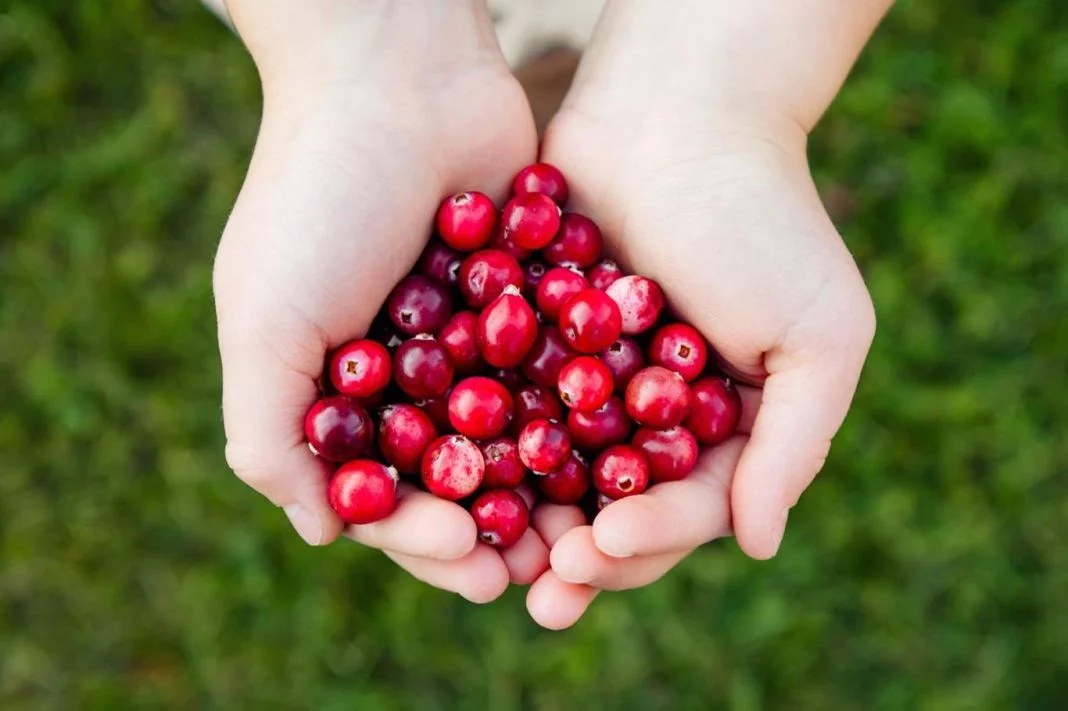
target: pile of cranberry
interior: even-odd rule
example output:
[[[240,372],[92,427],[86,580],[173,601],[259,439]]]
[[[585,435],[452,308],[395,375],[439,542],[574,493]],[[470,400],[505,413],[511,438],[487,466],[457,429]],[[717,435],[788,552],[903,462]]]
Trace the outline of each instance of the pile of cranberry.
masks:
[[[696,328],[668,317],[662,288],[643,276],[627,275],[602,255],[603,241],[599,227],[585,216],[561,211],[570,192],[563,174],[542,162],[523,169],[514,180],[512,197],[499,213],[489,196],[469,191],[445,199],[436,215],[437,238],[429,244],[415,269],[394,288],[368,336],[343,344],[330,355],[320,385],[324,395],[308,410],[304,428],[311,448],[320,458],[340,464],[328,485],[328,501],[347,524],[368,524],[391,515],[401,474],[434,495],[468,506],[482,541],[503,548],[513,545],[527,530],[530,510],[539,500],[562,505],[581,504],[592,515],[614,500],[642,493],[654,484],[686,478],[695,467],[700,447],[716,445],[734,433],[740,414],[740,397],[730,381],[714,372],[709,346]]]

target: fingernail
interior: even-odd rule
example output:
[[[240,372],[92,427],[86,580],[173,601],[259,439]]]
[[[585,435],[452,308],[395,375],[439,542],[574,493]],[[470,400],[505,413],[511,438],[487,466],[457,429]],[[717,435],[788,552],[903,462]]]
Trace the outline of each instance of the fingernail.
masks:
[[[322,525],[318,518],[300,504],[291,504],[283,509],[295,530],[306,543],[313,546],[320,545],[322,538]]]
[[[772,530],[772,538],[774,546],[772,556],[777,554],[783,540],[788,519],[789,509],[784,509],[775,523]]]

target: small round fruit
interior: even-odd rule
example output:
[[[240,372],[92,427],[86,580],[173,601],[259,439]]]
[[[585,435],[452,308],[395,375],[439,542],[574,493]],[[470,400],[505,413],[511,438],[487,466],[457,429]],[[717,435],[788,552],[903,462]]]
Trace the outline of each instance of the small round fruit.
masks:
[[[369,339],[357,339],[346,343],[339,347],[332,356],[329,368],[331,382],[336,391],[342,394],[360,398],[367,398],[385,389],[389,383],[392,375],[391,355],[386,347],[380,343]]]
[[[438,233],[447,245],[462,252],[474,251],[486,245],[492,237],[497,218],[496,208],[491,199],[483,193],[471,191],[457,194],[443,201],[436,215],[436,225]]]
[[[416,400],[436,397],[444,394],[452,383],[454,375],[454,368],[445,348],[432,337],[421,335],[410,339],[401,345],[395,353],[393,369],[395,381],[402,391],[411,398]]]
[[[359,525],[369,524],[386,518],[394,511],[397,502],[396,489],[398,479],[396,473],[381,463],[369,460],[355,460],[342,465],[335,473],[329,483],[327,492],[329,504],[343,521],[348,524]]]
[[[525,263],[523,267],[524,273],[524,283],[522,289],[523,294],[532,302],[536,299],[537,290],[549,267],[541,261],[532,260]]]
[[[612,395],[614,382],[611,370],[595,356],[580,356],[571,361],[561,369],[558,379],[558,389],[561,399],[565,405],[573,410],[585,412],[595,411],[604,405]]]
[[[480,349],[485,360],[491,365],[497,368],[513,368],[521,364],[531,349],[538,334],[538,324],[533,310],[516,288],[510,286],[480,313],[477,335]]]
[[[498,224],[498,226],[495,230],[494,237],[489,246],[494,249],[506,252],[515,258],[518,262],[524,262],[530,258],[534,251],[521,248],[510,239],[502,224]]]
[[[451,394],[451,388],[441,395],[433,397],[415,400],[414,404],[429,416],[438,432],[440,433],[448,431],[451,427],[448,410],[448,401]]]
[[[486,439],[498,436],[507,429],[513,414],[513,398],[504,385],[490,378],[479,376],[463,379],[455,385],[450,396],[448,406],[450,423],[457,432],[473,439]]]
[[[555,265],[565,265],[581,268],[593,266],[601,256],[603,248],[603,238],[600,230],[594,222],[585,216],[566,212],[562,215],[559,232],[552,242],[544,248],[543,255],[548,262]]]
[[[731,436],[737,429],[741,415],[741,398],[736,388],[729,379],[717,377],[708,377],[696,381],[691,387],[693,397],[690,413],[685,423],[686,427],[694,434],[698,441],[707,446],[719,444]]]
[[[546,387],[556,388],[560,370],[578,354],[566,341],[557,326],[550,324],[542,324],[534,342],[522,365],[523,372],[533,383]]]
[[[630,434],[632,423],[621,398],[613,396],[600,408],[591,412],[582,412],[574,410],[568,413],[567,425],[574,447],[587,452],[596,452],[613,445],[623,443]]]
[[[439,435],[431,416],[413,404],[388,404],[380,410],[378,445],[384,459],[399,471],[408,474],[419,473],[423,455],[429,446]]]
[[[481,451],[475,443],[462,435],[455,434],[440,437],[429,446],[423,457],[421,471],[423,481],[429,492],[440,498],[457,501],[473,494],[480,486],[484,476],[485,465]]]
[[[566,267],[554,267],[546,272],[538,284],[535,294],[535,302],[538,309],[547,320],[556,321],[564,305],[574,296],[588,287],[585,277],[580,273]]]
[[[592,470],[592,480],[597,491],[614,500],[642,493],[646,490],[649,484],[649,465],[644,454],[632,446],[626,445],[614,445],[601,453],[594,462]]]
[[[563,415],[563,409],[556,395],[547,388],[531,385],[522,388],[515,393],[514,400],[514,412],[513,427],[520,430],[532,421],[539,419],[560,420]]]
[[[445,286],[452,286],[456,285],[463,260],[463,255],[438,240],[432,240],[425,249],[418,262],[418,271],[422,275]]]
[[[471,515],[475,522],[480,540],[499,549],[509,548],[520,540],[529,526],[529,512],[526,502],[520,494],[511,489],[502,488],[488,490],[478,496],[471,506]]]
[[[679,373],[688,382],[692,382],[703,373],[708,360],[708,347],[704,338],[696,328],[687,324],[671,323],[657,330],[650,341],[649,350],[649,362]]]
[[[319,456],[330,461],[341,462],[353,460],[367,455],[370,451],[374,437],[374,424],[366,410],[355,399],[342,395],[332,395],[316,401],[306,413],[304,424],[305,435],[312,450]]]
[[[586,271],[586,278],[592,288],[604,290],[608,288],[612,283],[623,276],[622,269],[613,261],[605,259],[595,264]]]
[[[588,466],[577,452],[573,452],[564,465],[555,471],[547,473],[536,478],[538,488],[544,498],[551,503],[561,505],[574,505],[580,502],[590,488],[590,475]]]
[[[560,225],[560,208],[546,195],[535,193],[529,193],[513,197],[504,207],[501,216],[507,238],[521,248],[532,250],[538,250],[549,244],[558,232]]]
[[[517,442],[513,439],[508,437],[502,437],[482,443],[481,448],[485,465],[485,470],[482,485],[486,488],[516,488],[522,483],[526,475],[527,470],[520,459]]]
[[[587,288],[571,297],[562,308],[559,315],[559,326],[564,338],[572,348],[582,353],[595,354],[606,349],[619,338],[622,332],[622,318],[618,306],[605,292],[592,288]]]
[[[646,365],[642,348],[636,340],[626,337],[622,337],[616,341],[604,351],[599,354],[599,358],[612,372],[616,392],[624,392],[626,387],[635,374]]]
[[[455,312],[437,334],[437,340],[445,348],[456,371],[462,374],[472,373],[481,369],[484,364],[477,341],[477,335],[478,315],[471,311]]]
[[[500,383],[511,393],[529,384],[528,380],[520,370],[513,368],[497,368],[489,371],[488,376]]]
[[[393,324],[404,334],[412,336],[422,333],[435,333],[446,323],[452,312],[452,304],[448,290],[440,284],[420,275],[410,275],[402,280],[394,289],[387,300],[386,309]]]
[[[537,474],[543,474],[560,468],[566,462],[572,451],[570,436],[567,428],[562,424],[553,420],[540,419],[528,423],[520,432],[518,439],[519,456],[524,465]]]
[[[507,286],[523,287],[524,281],[524,273],[517,260],[511,255],[504,251],[493,249],[485,249],[469,255],[462,263],[458,280],[458,287],[466,302],[473,309],[478,310],[484,308],[500,295]]]
[[[689,430],[682,426],[678,426],[664,430],[655,430],[647,428],[640,428],[633,437],[631,444],[644,454],[648,462],[651,481],[657,483],[680,480],[686,478],[696,466],[699,450],[697,439]]]
[[[512,189],[513,196],[534,193],[546,195],[558,205],[562,206],[566,204],[569,196],[569,188],[563,173],[556,167],[546,163],[534,163],[520,170],[513,180]]]
[[[667,429],[681,424],[689,412],[692,398],[690,388],[680,374],[659,366],[649,366],[638,372],[630,382],[625,393],[625,401],[628,414],[639,424],[658,429]]]
[[[620,277],[605,289],[605,293],[615,301],[621,311],[623,334],[636,335],[644,332],[653,327],[659,319],[665,304],[663,292],[657,283],[645,277],[634,275]]]

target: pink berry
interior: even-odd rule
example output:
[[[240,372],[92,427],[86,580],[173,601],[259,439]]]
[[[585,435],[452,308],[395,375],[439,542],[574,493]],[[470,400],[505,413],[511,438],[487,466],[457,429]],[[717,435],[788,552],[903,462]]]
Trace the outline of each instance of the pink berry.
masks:
[[[591,412],[572,411],[568,413],[567,424],[574,446],[588,452],[599,451],[609,446],[625,442],[630,432],[632,423],[621,398],[613,396],[600,408]]]
[[[690,389],[684,379],[679,374],[659,366],[649,366],[638,372],[630,382],[625,393],[625,401],[628,414],[639,424],[658,429],[667,429],[681,424],[689,412],[692,397]]]
[[[523,262],[529,259],[534,251],[522,248],[515,244],[509,237],[505,229],[503,224],[499,224],[490,245],[493,248],[508,253],[518,261]]]
[[[524,265],[524,283],[522,289],[524,295],[531,301],[535,300],[538,288],[542,280],[547,272],[548,268],[543,262],[531,260]]]
[[[473,439],[485,439],[499,436],[510,424],[513,413],[513,398],[507,389],[500,383],[487,377],[476,376],[463,379],[455,385],[449,399],[449,418],[453,428],[458,432]]]
[[[389,383],[392,375],[391,356],[386,347],[380,343],[367,339],[359,339],[345,343],[336,350],[331,359],[329,368],[331,383],[338,393],[359,398],[369,397],[384,390]]]
[[[611,370],[595,356],[580,356],[571,361],[560,370],[558,381],[558,389],[561,399],[565,405],[573,410],[585,412],[595,411],[604,405],[612,395],[614,383]]]
[[[557,326],[550,324],[542,324],[534,343],[522,364],[523,372],[533,383],[546,387],[556,388],[560,369],[578,355],[566,341]]]
[[[515,440],[507,437],[502,437],[485,442],[481,446],[485,467],[484,478],[481,486],[487,488],[517,488],[523,481],[527,471],[519,457],[518,445]]]
[[[640,428],[633,437],[631,444],[644,454],[648,462],[651,481],[657,483],[685,479],[696,466],[699,450],[697,439],[687,428],[679,426],[663,430],[655,430],[647,428]]]
[[[454,372],[454,368],[445,348],[432,337],[421,335],[408,340],[398,348],[394,356],[394,380],[405,394],[416,400],[436,397],[444,394],[452,383]]]
[[[502,210],[501,217],[507,238],[521,248],[532,250],[541,249],[551,242],[560,227],[560,209],[548,196],[535,193],[514,196]]]
[[[641,370],[645,364],[644,357],[641,346],[634,339],[622,337],[598,355],[602,362],[612,371],[616,392],[624,392],[626,387],[635,374]]]
[[[521,430],[518,439],[519,456],[522,462],[537,475],[553,471],[561,467],[567,460],[571,453],[571,442],[567,427],[556,421],[542,419],[530,422]]]
[[[471,495],[479,488],[483,479],[485,467],[483,456],[477,445],[469,439],[460,434],[441,436],[429,446],[423,457],[421,469],[423,481],[429,492],[440,498],[456,501]]]
[[[565,339],[572,348],[583,353],[594,354],[606,349],[621,336],[622,328],[622,319],[618,306],[605,292],[592,288],[587,288],[572,297],[564,305],[559,314],[559,327]]]
[[[425,249],[418,262],[418,270],[420,274],[440,284],[451,287],[457,283],[460,267],[463,261],[463,255],[437,240],[432,240]]]
[[[531,193],[545,194],[557,204],[561,206],[565,205],[569,196],[569,189],[565,177],[559,169],[547,163],[535,163],[524,168],[514,177],[512,188],[513,195],[521,195]]]
[[[560,230],[551,243],[544,248],[543,255],[548,262],[555,265],[566,265],[584,269],[594,265],[601,256],[603,248],[603,238],[600,230],[594,222],[585,216],[566,212],[561,218]]]
[[[520,540],[529,526],[529,510],[523,497],[512,489],[503,488],[485,491],[476,498],[471,507],[471,515],[475,522],[480,540],[499,549],[509,548]]]
[[[365,409],[355,399],[342,395],[332,395],[316,401],[306,413],[304,424],[305,435],[313,451],[324,459],[337,462],[349,461],[365,456],[370,452],[374,437],[374,423]]]
[[[489,249],[476,252],[468,256],[462,264],[459,275],[458,286],[467,304],[473,309],[482,309],[499,296],[508,285],[522,287],[524,282],[523,271],[516,259],[506,252],[493,249]]]
[[[445,432],[451,429],[451,424],[448,411],[448,401],[451,394],[451,387],[442,395],[428,398],[419,399],[414,402],[415,405],[429,416],[438,432]]]
[[[422,458],[430,444],[439,434],[429,414],[412,404],[394,404],[385,406],[380,412],[378,445],[380,451],[387,462],[401,472],[410,474],[419,472]]]
[[[644,492],[649,484],[649,465],[644,455],[634,447],[627,445],[615,445],[603,451],[595,460],[592,470],[593,483],[597,491],[614,500]]]
[[[437,334],[437,340],[445,348],[456,371],[463,374],[470,373],[480,370],[484,364],[481,355],[477,340],[478,315],[470,311],[461,311],[454,314]]]
[[[346,524],[361,525],[372,523],[388,517],[395,508],[397,503],[396,488],[398,479],[396,473],[381,463],[369,460],[355,460],[342,465],[335,473],[329,483],[327,494],[329,504]]]
[[[618,279],[623,276],[622,271],[617,264],[613,261],[605,259],[595,264],[586,271],[586,278],[592,288],[604,290]]]
[[[435,333],[446,323],[452,312],[451,298],[446,288],[440,284],[418,275],[410,275],[404,279],[394,288],[387,301],[387,310],[391,320],[398,330],[410,337],[422,333]]]
[[[477,192],[463,192],[446,199],[440,206],[436,216],[436,225],[438,233],[447,245],[462,252],[470,252],[485,246],[492,237],[497,217],[496,207],[487,195]]]
[[[536,305],[540,312],[550,321],[556,321],[565,303],[571,298],[588,287],[585,277],[581,274],[568,268],[560,267],[554,267],[546,272],[537,287],[535,294]]]
[[[653,327],[658,320],[665,304],[663,292],[657,283],[642,276],[632,275],[619,278],[604,290],[619,306],[622,317],[623,333],[629,335],[640,334]]]
[[[518,431],[536,419],[559,420],[563,417],[562,407],[555,394],[548,389],[540,386],[532,385],[518,390],[514,397],[514,414],[513,425]]]
[[[696,381],[691,387],[693,395],[691,409],[685,425],[703,445],[711,446],[721,443],[732,435],[737,429],[741,415],[741,398],[736,388],[729,379],[717,377],[709,377]]]
[[[515,287],[508,286],[502,294],[483,310],[479,317],[478,332],[479,347],[485,360],[491,365],[498,368],[514,368],[521,363],[531,349],[538,334],[538,326],[534,312]]]
[[[590,475],[588,466],[577,452],[573,452],[564,465],[555,471],[547,473],[536,478],[538,488],[544,498],[551,503],[561,505],[574,505],[580,502],[590,488]]]
[[[679,373],[688,382],[692,382],[703,373],[708,359],[708,347],[704,338],[696,328],[687,324],[673,323],[661,328],[654,333],[649,346],[649,362]]]

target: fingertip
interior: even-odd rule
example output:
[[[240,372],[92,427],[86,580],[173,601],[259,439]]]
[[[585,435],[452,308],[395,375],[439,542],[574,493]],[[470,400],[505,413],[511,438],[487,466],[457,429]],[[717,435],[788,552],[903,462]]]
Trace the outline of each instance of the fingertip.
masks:
[[[587,520],[584,512],[578,506],[567,506],[543,503],[532,511],[532,524],[548,547],[553,548],[561,537],[569,531],[577,527],[587,525]]]
[[[517,585],[528,585],[532,583],[549,568],[549,550],[535,530],[529,528],[515,545],[500,551],[500,555],[509,571],[510,581]]]
[[[355,541],[368,546],[410,555],[444,561],[457,561],[472,553],[477,543],[477,528],[474,521],[464,508],[453,502],[438,498],[428,493],[414,490],[403,494],[395,510],[385,519],[371,524],[347,526],[345,535]]]
[[[735,512],[735,536],[741,550],[748,556],[756,560],[768,560],[775,557],[780,549],[785,533],[789,510],[784,508],[778,512],[768,511],[759,516],[750,511],[743,515],[739,512]]]
[[[550,551],[550,567],[562,581],[574,584],[588,583],[596,573],[599,555],[593,540],[592,527],[587,525],[572,529],[560,538]]]
[[[485,544],[478,544],[469,555],[471,568],[477,569],[477,574],[471,576],[471,583],[460,588],[457,592],[468,601],[477,604],[487,604],[497,599],[506,591],[510,581],[509,571],[503,560],[494,549]]]
[[[551,570],[542,574],[531,586],[526,599],[528,611],[534,621],[543,628],[554,631],[560,631],[571,627],[580,619],[596,596],[598,591],[586,585],[578,585],[564,582]]]
[[[592,540],[597,549],[606,555],[616,558],[626,558],[637,554],[636,537],[655,538],[657,526],[650,524],[657,519],[658,509],[664,509],[663,504],[654,499],[644,496],[636,496],[622,499],[614,502],[603,509],[594,520],[592,527]],[[668,517],[660,516],[660,523],[665,523]]]

